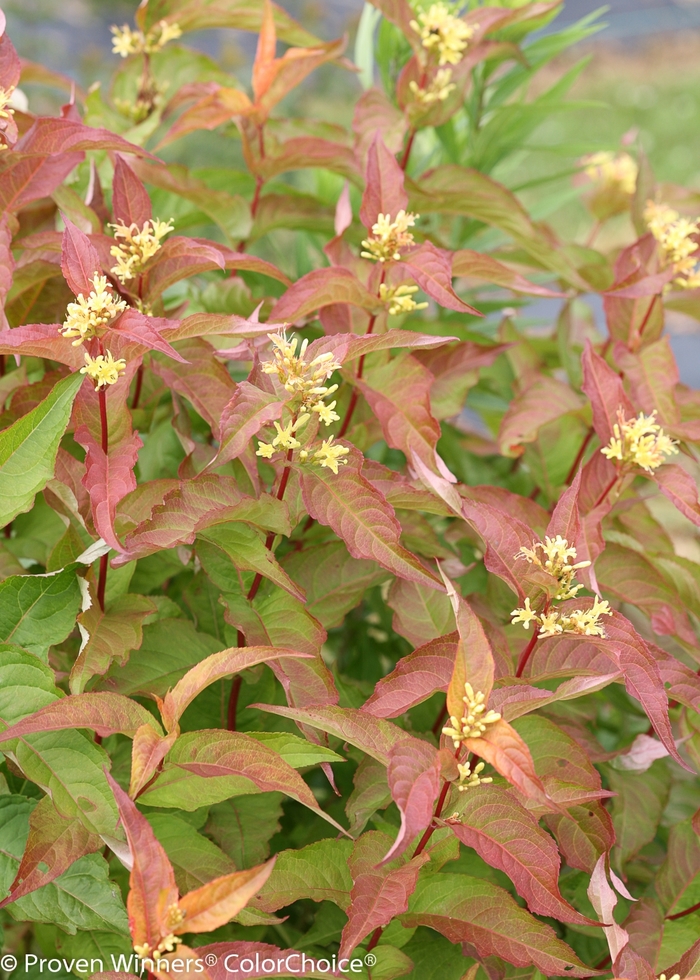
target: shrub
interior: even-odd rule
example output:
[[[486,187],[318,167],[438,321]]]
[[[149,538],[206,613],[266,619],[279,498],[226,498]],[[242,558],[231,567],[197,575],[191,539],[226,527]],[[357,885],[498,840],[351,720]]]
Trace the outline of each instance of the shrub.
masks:
[[[693,194],[657,186],[641,152],[562,147],[566,170],[538,165],[540,124],[567,108],[566,93],[580,66],[533,99],[527,93],[536,71],[593,30],[592,21],[544,34],[558,2],[408,6],[406,0],[379,0],[362,15],[355,54],[364,88],[348,109],[354,78],[341,41],[322,42],[267,0],[143,0],[133,27],[114,28],[114,52],[123,56],[108,95],[97,86],[53,116],[33,117],[16,87],[66,81],[19,58],[5,32],[0,40],[2,353],[0,660],[0,864],[7,971],[108,976],[193,972],[207,977],[352,975],[454,979],[613,975],[634,980],[699,972],[700,849],[695,768],[700,758],[698,498],[696,485],[700,398],[681,383],[664,325],[665,308],[700,317]],[[259,31],[250,90],[179,38],[206,26]],[[334,101],[299,84],[319,67]],[[592,316],[601,298],[607,331]]]

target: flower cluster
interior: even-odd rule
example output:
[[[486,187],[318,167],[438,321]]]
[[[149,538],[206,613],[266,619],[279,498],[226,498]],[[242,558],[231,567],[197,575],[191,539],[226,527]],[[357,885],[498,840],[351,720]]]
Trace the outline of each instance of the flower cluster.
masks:
[[[492,777],[484,777],[480,775],[485,767],[485,763],[479,762],[472,770],[468,761],[466,764],[458,764],[457,766],[459,773],[459,783],[458,788],[461,793],[482,784],[487,784],[493,782]]]
[[[658,205],[649,200],[644,213],[646,224],[661,248],[665,267],[671,265],[677,277],[674,281],[678,287],[689,289],[700,287],[700,266],[694,256],[699,247],[693,236],[700,234],[700,220],[693,221],[681,216],[677,211],[664,204]]]
[[[452,80],[452,70],[448,68],[440,68],[426,88],[421,87],[414,79],[409,82],[409,88],[417,102],[422,108],[427,108],[438,102],[445,101],[456,87]]]
[[[415,225],[419,215],[407,212],[402,209],[397,214],[393,222],[389,214],[379,214],[377,222],[372,226],[372,237],[362,241],[363,250],[360,256],[383,263],[390,260],[400,261],[401,257],[400,250],[410,247],[415,244],[413,234],[407,230]]]
[[[96,390],[116,383],[124,372],[126,368],[126,361],[122,358],[115,360],[112,354],[108,349],[104,355],[100,354],[93,358],[86,352],[85,356],[85,365],[80,372],[87,375],[95,381]]]
[[[161,249],[161,239],[173,230],[172,220],[168,222],[163,222],[157,219],[148,219],[140,229],[135,223],[129,225],[117,224],[112,225],[117,243],[111,247],[110,253],[117,261],[111,272],[123,284],[140,273],[146,262]]]
[[[182,939],[171,932],[163,938],[153,950],[149,943],[134,946],[134,950],[141,959],[148,959],[159,960],[163,954],[173,952],[178,944],[182,943]],[[167,908],[165,916],[165,927],[171,929],[181,926],[185,919],[185,914],[175,902]]]
[[[521,548],[515,558],[525,558],[530,564],[535,564],[557,579],[559,587],[553,598],[560,601],[575,597],[583,586],[579,584],[574,584],[575,574],[578,569],[588,567],[591,561],[575,562],[577,555],[576,548],[569,546],[567,539],[558,534],[555,538],[545,537],[544,543],[539,541],[533,542],[532,548]]]
[[[337,391],[337,385],[328,386],[324,384],[340,366],[331,352],[320,354],[307,363],[305,357],[308,341],[304,339],[297,355],[297,337],[290,340],[283,334],[268,334],[274,349],[274,359],[263,365],[263,371],[268,374],[276,374],[287,392],[299,399],[295,417],[283,427],[278,421],[274,422],[277,434],[270,443],[260,441],[256,455],[269,459],[278,451],[300,450],[301,445],[295,435],[309,421],[313,412],[326,427],[341,418],[335,411],[336,401],[328,403],[323,400]],[[344,457],[350,452],[346,446],[334,445],[332,435],[315,450],[301,450],[299,456],[300,462],[313,461],[337,474],[339,465],[348,462]]]
[[[176,23],[170,24],[164,20],[160,20],[151,31],[146,34],[138,30],[134,31],[126,24],[121,27],[114,25],[109,29],[113,35],[112,44],[113,53],[125,58],[131,55],[145,53],[150,54],[161,50],[167,43],[182,36],[182,30]]]
[[[607,189],[618,189],[624,194],[632,196],[635,192],[639,168],[635,160],[627,153],[615,153],[602,151],[585,157],[582,161],[585,165],[585,173],[593,182]]]
[[[612,612],[607,601],[596,596],[592,605],[589,609],[583,610],[577,609],[566,615],[554,610],[539,614],[531,609],[529,598],[526,598],[524,607],[516,609],[511,613],[513,625],[522,621],[525,629],[529,629],[530,622],[534,622],[538,627],[538,637],[544,637],[553,636],[564,633],[590,636],[605,637],[605,632],[600,620],[601,615],[610,616]]]
[[[488,726],[500,720],[501,715],[493,710],[486,711],[485,696],[482,692],[474,692],[471,684],[467,682],[465,686],[465,694],[462,699],[465,706],[463,717],[450,716],[450,725],[443,728],[442,733],[453,740],[454,746],[456,750],[464,740],[482,737]]]
[[[388,313],[392,316],[400,315],[427,308],[428,302],[416,303],[412,297],[418,290],[418,286],[414,285],[401,285],[397,287],[390,287],[382,283],[379,288],[379,299],[384,303],[388,305]]]
[[[0,87],[0,119],[8,119],[14,114],[14,110],[11,106],[14,93],[14,88],[6,89]]]
[[[661,426],[655,421],[656,411],[647,416],[641,412],[637,418],[625,419],[623,410],[618,409],[618,422],[613,425],[613,435],[608,446],[604,447],[601,451],[608,459],[620,461],[624,465],[637,465],[648,472],[652,472],[666,461],[666,457],[678,453],[677,443],[665,434]]]
[[[125,309],[128,304],[123,300],[115,300],[105,276],[100,276],[96,273],[92,280],[93,288],[86,299],[82,293],[78,295],[77,301],[69,304],[67,308],[67,317],[60,331],[65,338],[77,337],[72,346],[78,346],[85,341],[102,334],[103,328]]]
[[[439,66],[460,64],[469,41],[473,36],[476,27],[467,24],[460,18],[453,15],[445,2],[433,3],[426,11],[418,12],[417,19],[410,22],[412,29],[420,35],[422,46],[428,53],[437,55],[437,61]]]

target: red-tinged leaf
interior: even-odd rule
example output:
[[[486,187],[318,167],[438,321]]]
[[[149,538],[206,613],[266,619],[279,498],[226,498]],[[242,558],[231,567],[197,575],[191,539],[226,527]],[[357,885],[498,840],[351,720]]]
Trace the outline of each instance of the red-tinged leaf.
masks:
[[[270,0],[263,0],[262,20],[252,74],[252,85],[255,102],[258,103],[269,88],[274,77],[271,67],[275,59],[276,49],[276,33],[272,5]]]
[[[15,146],[15,152],[48,156],[56,158],[65,154],[89,150],[114,150],[155,159],[148,151],[131,143],[109,130],[87,126],[79,120],[46,116],[37,118],[31,127],[22,137]]]
[[[627,286],[616,286],[602,294],[606,300],[625,299],[636,299],[660,295],[664,292],[664,287],[671,282],[675,274],[673,266],[661,272],[646,276]]]
[[[579,470],[571,484],[561,496],[555,507],[547,528],[547,533],[551,538],[559,535],[564,538],[571,544],[575,544],[579,538],[581,526],[578,501],[581,487],[582,471]]]
[[[268,333],[270,329],[267,323],[260,323],[252,316],[248,318],[231,315],[196,313],[182,320],[166,320],[161,329],[169,341],[173,342],[183,340],[214,335],[223,337],[252,338]]]
[[[517,293],[550,298],[560,297],[565,294],[557,292],[531,282],[491,256],[478,252],[464,249],[456,251],[453,255],[452,262],[452,276],[462,276],[482,282],[507,288]]]
[[[0,172],[0,213],[11,211],[15,212],[37,199],[50,196],[66,177],[83,158],[83,154],[78,152],[49,156],[42,154],[19,154],[14,150],[5,169]]]
[[[242,596],[227,594],[225,598],[226,603],[225,620],[243,633],[248,644],[291,648],[318,656],[327,636],[326,632],[314,617],[309,614],[300,600],[283,589],[273,585],[266,585],[265,594],[256,596],[254,601],[247,600]],[[299,672],[303,677],[321,670],[322,676],[306,677],[312,691],[325,699],[324,691],[327,686],[327,669],[323,671],[320,664],[303,661],[294,663],[294,673]],[[272,670],[279,670],[273,663]]]
[[[258,501],[241,493],[234,478],[203,474],[191,480],[181,481],[177,487],[168,490],[151,512],[150,516],[125,536],[125,556],[116,559],[115,565],[124,564],[132,557],[141,557],[182,544],[192,544],[198,532],[214,525],[236,520],[249,521],[282,533],[289,533],[289,523],[285,506],[272,498],[263,495]]]
[[[449,633],[455,625],[451,603],[446,594],[413,582],[395,579],[390,588],[387,603],[394,612],[392,623],[393,630],[406,638],[415,648]]]
[[[299,774],[273,749],[249,735],[237,732],[210,730],[183,734],[175,743],[168,757],[166,773],[176,770],[206,778],[225,776],[235,776],[247,781],[260,792],[282,792],[314,811],[342,833],[347,832],[320,808],[312,792]],[[159,783],[157,779],[141,798],[146,805],[157,805]],[[278,708],[278,714],[293,709]],[[155,802],[149,804],[151,797]]]
[[[328,352],[333,353],[335,360],[343,364],[376,351],[405,348],[414,349],[430,349],[439,348],[457,339],[453,337],[438,337],[433,335],[401,330],[389,330],[382,334],[361,336],[350,334],[337,334],[317,339],[310,344],[307,350],[307,358],[312,359],[320,354]]]
[[[502,719],[488,726],[482,737],[475,739],[467,739],[464,743],[465,747],[488,763],[527,798],[549,810],[557,809],[557,805],[547,793],[536,771],[528,746],[515,729]]]
[[[447,692],[447,705],[448,715],[460,717],[464,707],[465,684],[469,683],[475,692],[482,692],[487,705],[493,686],[495,671],[495,665],[492,650],[481,623],[466,600],[458,594],[453,584],[443,575],[448,595],[452,604],[459,637],[453,669]]]
[[[475,316],[483,316],[480,312],[459,298],[452,287],[452,278],[451,255],[426,241],[416,248],[402,254],[402,264],[409,270],[412,277],[422,290],[442,307]]]
[[[533,222],[516,196],[502,185],[477,170],[451,164],[434,169],[421,179],[420,184],[408,183],[410,206],[423,215],[435,213],[462,214],[496,227],[511,237],[534,259],[536,264],[555,273],[569,283],[584,290],[588,288],[559,246],[541,227]]]
[[[73,346],[71,340],[62,336],[59,332],[62,327],[58,324],[29,324],[0,331],[0,353],[5,354],[44,357],[65,365],[75,371],[84,365],[84,354],[81,350]]]
[[[75,226],[67,217],[63,216],[65,227],[62,240],[62,255],[61,266],[64,277],[72,291],[76,296],[80,294],[87,298],[93,288],[92,282],[94,275],[103,273],[97,251],[91,243],[87,235]]]
[[[75,440],[86,449],[86,472],[82,482],[89,493],[92,513],[95,526],[101,536],[110,547],[122,553],[124,549],[113,528],[118,503],[137,486],[134,472],[139,450],[143,444],[137,433],[132,433],[115,445],[110,445],[107,455],[86,425],[81,425],[74,431]]]
[[[220,447],[211,466],[220,466],[240,456],[250,444],[252,439],[264,425],[281,417],[284,402],[279,400],[277,395],[266,392],[244,380],[237,385],[233,395],[222,411],[218,426]]]
[[[616,610],[611,617],[606,617],[605,627],[607,642],[601,641],[600,648],[605,653],[610,646],[611,657],[623,671],[626,688],[629,694],[640,702],[656,732],[671,756],[684,768],[692,771],[682,759],[677,750],[668,715],[668,698],[659,667],[650,650],[629,621]]]
[[[634,402],[647,413],[656,410],[659,419],[664,425],[675,428],[680,419],[680,413],[676,398],[676,386],[679,381],[678,367],[667,335],[633,353],[619,342],[614,345],[615,360],[629,385]]]
[[[402,149],[407,126],[406,117],[379,88],[370,88],[360,96],[355,105],[352,127],[355,135],[355,149],[358,160],[364,165],[370,148],[375,139],[377,132],[381,132],[385,146],[393,153],[398,153]]]
[[[139,345],[143,349],[161,352],[176,361],[186,363],[185,358],[172,347],[161,335],[161,331],[173,327],[175,322],[167,319],[147,316],[132,308],[127,308],[111,328],[110,339],[115,335],[127,338]]]
[[[140,230],[146,221],[152,217],[152,210],[150,198],[143,184],[121,154],[116,153],[114,166],[112,206],[115,221],[128,226],[135,224]]]
[[[696,980],[700,972],[700,939],[698,939],[690,948],[686,950],[677,963],[668,968],[670,977],[676,974],[689,980]]]
[[[542,377],[528,387],[512,401],[501,422],[498,437],[499,449],[503,455],[511,457],[521,456],[524,451],[524,444],[536,441],[541,428],[567,414],[579,411],[583,405],[583,400],[569,385],[552,377]]]
[[[665,916],[672,915],[694,905],[698,875],[700,875],[700,841],[697,814],[693,818],[687,819],[674,825],[670,830],[666,857],[656,877],[655,890]]]
[[[679,465],[670,465],[666,464],[654,471],[653,477],[662,493],[671,501],[678,510],[696,526],[700,526],[700,505],[697,484],[691,475]]]
[[[240,89],[222,86],[212,81],[210,90],[198,90],[203,93],[196,102],[185,110],[158,143],[158,150],[189,133],[201,130],[213,130],[224,124],[229,123],[238,116],[248,115],[252,109],[252,104],[247,94]],[[167,109],[172,111],[180,100],[175,97],[168,105]],[[190,97],[195,93],[189,90]]]
[[[622,677],[620,669],[611,673],[574,677],[564,682],[554,692],[527,685],[515,685],[498,688],[492,694],[489,706],[500,713],[508,721],[512,721],[539,708],[561,700],[570,700],[602,689]]]
[[[103,841],[98,835],[90,832],[79,819],[65,817],[58,812],[50,797],[44,796],[29,816],[29,834],[21,862],[7,897],[0,903],[0,907],[15,901],[52,881],[64,872],[77,860],[87,854],[94,853],[104,848]]]
[[[582,357],[583,371],[583,390],[590,400],[593,412],[593,423],[599,439],[604,446],[608,444],[613,434],[613,426],[618,422],[618,410],[622,410],[626,418],[633,418],[636,413],[624,390],[620,377],[594,350],[588,340]]]
[[[80,728],[89,728],[102,737],[118,733],[130,736],[142,725],[149,724],[157,731],[161,729],[155,718],[137,702],[118,694],[98,692],[67,696],[45,706],[38,711],[0,732],[0,742],[5,742],[31,733]]]
[[[255,272],[276,280],[287,286],[291,286],[291,280],[273,264],[256,256],[234,251],[224,246],[216,245],[224,260],[224,266],[227,270],[246,271]]]
[[[394,718],[426,700],[438,691],[447,691],[453,672],[460,635],[454,632],[429,641],[398,662],[394,670],[377,683],[373,694],[362,707],[362,711],[379,718]]]
[[[175,236],[165,240],[162,244],[161,248],[150,262],[142,278],[144,297],[152,303],[169,287],[182,280],[206,271],[225,268],[225,260],[220,250],[216,246],[199,240]]]
[[[310,516],[325,526],[330,526],[345,543],[351,555],[356,558],[373,560],[397,576],[438,589],[442,587],[436,576],[423,567],[417,558],[400,545],[401,530],[393,510],[384,497],[361,475],[359,458],[353,453],[347,466],[341,467],[337,475],[321,470],[309,469],[303,472],[301,481],[304,504]]]
[[[145,788],[161,765],[179,735],[179,729],[163,737],[150,725],[146,724],[137,729],[133,736],[129,796],[135,800],[141,792]]]
[[[265,942],[221,942],[196,948],[197,955],[206,961],[208,957],[214,957],[215,965],[206,967],[211,980],[261,980],[271,975],[263,964],[277,963],[288,964],[287,973],[275,971],[276,977],[292,977],[301,971],[304,954],[293,949],[281,949]],[[334,975],[324,970],[323,972],[305,967],[304,977],[310,980],[325,980]],[[307,962],[312,961],[313,957],[307,955]],[[245,969],[240,965],[245,963]]]
[[[377,309],[379,302],[350,270],[339,267],[330,267],[312,271],[301,278],[291,286],[273,308],[270,314],[269,322],[295,322],[324,307],[338,303],[347,303],[370,311]]]
[[[417,457],[427,466],[454,483],[454,478],[437,456],[436,446],[441,433],[439,423],[432,417],[430,403],[430,391],[433,380],[432,374],[409,353],[404,353],[383,366],[373,368],[365,372],[364,380],[355,381],[381,425],[385,439],[390,447],[401,450],[406,456],[411,466]]]
[[[459,490],[464,499],[476,505],[485,504],[502,512],[510,517],[514,517],[531,529],[537,535],[544,537],[551,517],[545,508],[533,501],[503,488],[495,486],[472,486],[460,485]]]
[[[612,970],[615,976],[627,980],[655,980],[656,974],[649,962],[632,948],[629,941],[623,948],[612,965]]]
[[[592,925],[591,920],[578,912],[562,896],[559,887],[560,858],[556,846],[549,835],[539,827],[537,819],[520,804],[512,791],[494,786],[483,786],[476,792],[466,792],[464,803],[460,800],[458,805],[459,819],[447,821],[453,832],[462,843],[474,849],[488,865],[499,869],[508,875],[519,893],[526,901],[531,912],[580,925]]]
[[[393,919],[407,911],[409,899],[415,888],[420,869],[430,856],[425,852],[404,864],[390,868],[377,867],[385,850],[388,839],[385,835],[370,831],[359,838],[355,845],[349,864],[353,882],[347,922],[343,930],[338,957],[350,956],[363,939],[376,929],[388,925]]]
[[[390,763],[392,749],[403,740],[410,739],[404,731],[390,722],[378,719],[359,711],[335,706],[311,707],[304,710],[265,704],[258,704],[253,707],[297,721],[337,737],[359,748],[365,753],[388,767]],[[412,739],[417,751],[421,751],[424,744],[420,739]]]
[[[355,154],[351,148],[340,143],[311,136],[304,136],[286,140],[275,148],[274,154],[267,152],[265,157],[260,161],[258,172],[268,180],[278,175],[289,171],[316,167],[332,171],[350,179],[357,179],[361,173]],[[350,211],[349,219],[340,232],[336,229],[336,234],[342,234],[352,221],[352,212]]]
[[[440,791],[441,781],[440,777],[441,767],[440,754],[428,743],[417,743],[413,737],[393,746],[389,753],[389,762],[387,777],[392,797],[399,810],[401,822],[395,841],[381,860],[381,866],[403,854],[415,837],[429,826],[433,818],[433,807]]]
[[[201,691],[217,680],[230,676],[259,663],[264,663],[277,658],[311,658],[309,654],[272,647],[250,647],[242,649],[233,647],[212,655],[187,672],[176,685],[165,697],[161,712],[166,731],[172,731],[187,707]]]
[[[464,517],[478,532],[486,545],[484,560],[486,568],[507,583],[522,601],[527,594],[531,597],[544,591],[554,595],[558,586],[553,578],[543,570],[521,558],[516,557],[522,547],[531,548],[535,537],[529,527],[521,521],[489,504],[472,502],[468,500],[461,503]]]
[[[180,342],[179,348],[184,356],[178,358],[179,363],[174,363],[158,358],[153,360],[152,365],[154,372],[160,376],[169,388],[185,396],[195,409],[211,426],[215,439],[219,438],[218,424],[224,410],[236,391],[236,385],[224,367],[215,358],[212,346],[204,339],[195,338]]]
[[[13,235],[10,225],[10,215],[0,216],[0,333],[10,327],[5,309],[7,295],[12,286],[15,263],[11,248]]]
[[[338,704],[339,696],[334,683],[333,675],[325,664],[319,652],[321,644],[315,641],[311,645],[315,646],[315,656],[310,660],[304,660],[288,657],[282,657],[270,663],[270,667],[283,688],[289,706],[298,708]]]
[[[601,801],[592,801],[584,805],[568,807],[566,814],[548,814],[544,816],[545,822],[555,836],[561,853],[568,865],[591,874],[600,856],[609,852],[615,842],[615,833],[611,818]]]
[[[186,916],[176,930],[180,933],[191,933],[210,932],[225,925],[241,911],[266,882],[274,866],[276,858],[274,857],[265,864],[217,878],[197,889],[190,892],[179,900],[179,908]]]
[[[131,652],[140,648],[142,641],[142,628],[145,618],[156,611],[156,606],[148,597],[137,594],[126,594],[113,601],[104,612],[96,601],[88,609],[79,615],[78,622],[84,642],[70,672],[70,690],[72,694],[81,694],[89,680],[96,675],[103,676],[114,662],[125,665]]]
[[[111,776],[107,772],[106,777],[112,789],[117,805],[121,822],[127,837],[131,856],[130,887],[127,902],[130,929],[134,945],[148,943],[152,949],[158,945],[162,937],[172,930],[163,928],[167,909],[173,905],[177,905],[179,897],[172,866],[164,850],[157,840],[150,825],[131,800]]]
[[[630,938],[624,929],[615,922],[613,915],[613,911],[618,902],[617,896],[608,882],[606,874],[606,855],[601,855],[592,874],[587,894],[601,922],[605,924],[604,932],[608,943],[612,960],[616,960]]]
[[[537,774],[545,788],[548,797],[561,807],[567,807],[574,804],[584,804],[612,795],[602,788],[600,775],[591,762],[586,752],[572,737],[551,721],[540,715],[531,714],[517,719],[514,725],[526,743]],[[534,808],[526,803],[529,809]],[[553,809],[550,802],[549,809]]]
[[[10,92],[16,87],[19,82],[22,69],[22,65],[19,57],[11,41],[5,32],[4,14],[2,28],[0,31],[0,85],[6,92]]]
[[[360,220],[366,229],[371,229],[378,219],[380,213],[395,219],[399,211],[407,209],[408,197],[404,189],[404,173],[393,154],[386,146],[378,129],[368,151],[365,180],[366,184],[360,211]]]
[[[402,924],[410,928],[422,925],[436,930],[453,943],[469,943],[476,947],[479,957],[498,956],[517,967],[535,966],[546,976],[588,977],[597,973],[582,963],[575,954],[555,933],[551,927],[539,921],[519,906],[508,892],[486,880],[442,872],[437,874],[421,876],[409,904],[409,911],[401,917]]]
[[[438,419],[450,418],[462,412],[467,392],[478,382],[480,368],[491,365],[503,351],[508,349],[508,344],[486,346],[465,341],[433,350],[419,350],[413,355],[432,373],[434,380],[430,392],[430,401],[432,413]]]

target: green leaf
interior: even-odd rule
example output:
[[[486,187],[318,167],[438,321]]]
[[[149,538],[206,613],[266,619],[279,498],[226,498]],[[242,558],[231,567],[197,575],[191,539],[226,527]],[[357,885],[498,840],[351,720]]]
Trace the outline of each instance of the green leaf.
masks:
[[[119,962],[118,958],[122,955],[128,958],[133,952],[130,938],[118,933],[97,930],[85,931],[78,930],[74,935],[69,935],[57,929],[55,939],[56,953],[69,962],[74,959],[73,972],[86,980],[94,974],[93,961],[99,960],[107,967]],[[82,971],[80,959],[87,960],[87,968]]]
[[[102,857],[97,855],[87,855],[74,863],[71,868],[53,882],[7,906],[7,910],[17,921],[33,921],[54,923],[70,934],[75,934],[78,929],[128,934],[128,922],[120,891],[117,885],[110,881],[108,874],[108,865]]]
[[[152,828],[173,866],[177,884],[181,894],[185,894],[218,877],[232,873],[238,869],[233,861],[217,846],[201,834],[186,820],[173,814],[151,813],[146,816]]]
[[[211,807],[205,830],[228,855],[238,869],[244,869],[261,863],[269,857],[270,849],[269,841],[280,829],[283,795],[279,793],[263,793],[255,795],[236,797]]]
[[[296,735],[283,732],[245,732],[250,736],[277,752],[289,765],[296,769],[317,765],[323,762],[345,762],[346,760],[326,747],[314,744]]]
[[[53,476],[56,457],[61,439],[69,422],[73,401],[84,378],[79,372],[60,381],[42,402],[0,434],[0,526],[4,526],[21,513],[28,511],[31,507],[35,496]]]
[[[17,795],[2,795],[0,799],[0,897],[6,896],[14,879],[25,846],[29,831],[29,816],[36,802],[25,797]]]
[[[288,850],[280,853],[270,877],[252,904],[263,911],[273,912],[301,898],[308,898],[316,902],[331,901],[344,910],[349,906],[352,879],[348,865],[353,846],[351,841],[325,839],[296,850]]]
[[[53,671],[33,654],[13,645],[0,643],[0,719],[9,725],[36,711],[60,697],[60,693],[55,686]]]
[[[76,573],[69,568],[57,574],[12,576],[0,584],[0,639],[14,642],[45,659],[51,645],[62,642],[74,629],[81,601],[81,593]]]

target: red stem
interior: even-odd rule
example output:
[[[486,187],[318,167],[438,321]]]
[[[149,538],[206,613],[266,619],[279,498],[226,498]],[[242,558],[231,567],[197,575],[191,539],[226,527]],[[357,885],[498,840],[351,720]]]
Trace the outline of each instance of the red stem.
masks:
[[[516,672],[516,677],[520,678],[521,677],[535,647],[538,636],[538,628],[536,628],[526,648],[523,652],[519,660]]]
[[[595,432],[594,427],[589,427],[588,431],[566,478],[565,483],[567,486],[571,484],[577,472],[586,451]]]
[[[434,735],[437,735],[443,723],[448,717],[447,705],[445,701],[442,707],[440,712],[437,717],[433,725],[431,730]]]
[[[108,429],[106,399],[106,392],[104,388],[98,390],[98,399],[100,415],[101,429],[101,444],[103,452],[107,457],[108,451]],[[104,613],[105,605],[105,599],[106,585],[108,570],[108,554],[100,556],[97,597],[100,608]]]
[[[619,474],[616,473],[614,477],[597,500],[594,505],[593,509],[599,505],[608,495],[613,488],[615,484],[619,478]]]
[[[416,134],[416,130],[412,129],[410,133],[409,138],[400,162],[400,166],[403,171],[406,170],[415,138]]]
[[[359,397],[359,393],[356,387],[352,392],[346,413],[340,430],[338,434],[338,438],[343,438],[348,431]],[[377,318],[377,314],[373,314],[369,320],[368,326],[365,336],[372,335]],[[359,358],[356,378],[361,379],[363,375],[365,356],[364,354]],[[387,270],[383,268],[379,286],[384,285]]]
[[[676,920],[682,918],[695,912],[700,910],[700,902],[699,902],[687,909],[675,914],[666,916],[666,920]]]
[[[135,390],[132,405],[132,410],[138,409],[142,388],[143,380],[143,363],[141,363],[137,369]]]
[[[237,704],[242,682],[240,676],[235,676],[229,696],[227,715],[228,731],[236,731]],[[284,497],[291,473],[290,464],[294,450],[288,449],[286,457],[285,465],[276,494],[277,499],[281,501]],[[256,573],[247,595],[247,601],[252,602],[256,596],[263,579],[262,574]],[[275,537],[275,533],[271,531],[267,534],[265,545],[267,551],[271,550]],[[240,628],[237,633],[237,647],[245,647],[245,637]]]

